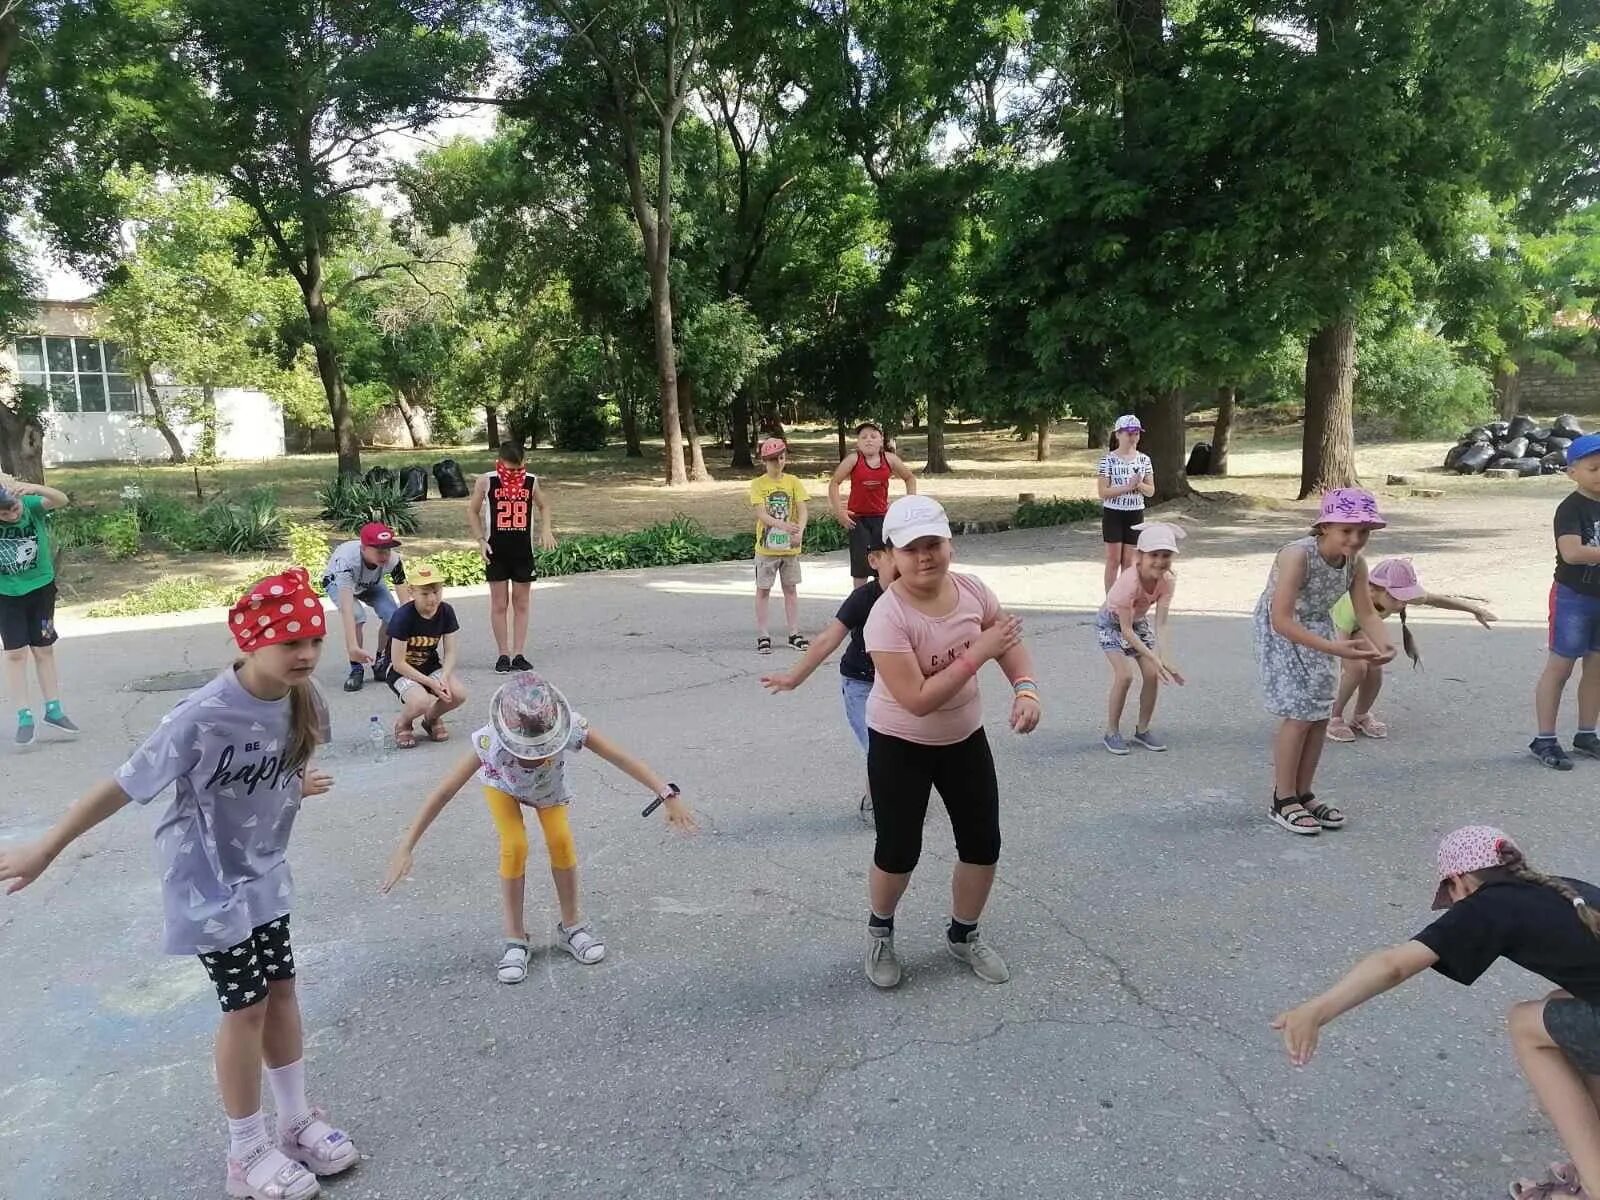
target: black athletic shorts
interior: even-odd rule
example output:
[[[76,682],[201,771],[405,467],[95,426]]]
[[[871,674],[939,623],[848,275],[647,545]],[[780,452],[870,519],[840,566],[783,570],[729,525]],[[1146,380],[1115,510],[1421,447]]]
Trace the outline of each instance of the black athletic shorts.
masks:
[[[868,558],[869,548],[874,545],[881,546],[884,515],[862,515],[850,514],[855,523],[849,534],[850,570],[853,579],[865,579],[871,577],[872,572]]]
[[[1133,526],[1143,523],[1146,517],[1145,510],[1123,510],[1104,507],[1102,514],[1102,527],[1103,543],[1110,544],[1137,545],[1138,533],[1134,531]]]
[[[490,538],[491,555],[486,566],[486,580],[490,582],[509,581],[521,583],[531,583],[536,577],[535,557],[530,538],[526,534],[500,541]]]
[[[30,647],[47,647],[54,644],[58,637],[54,623],[54,613],[57,594],[57,585],[53,582],[19,596],[0,595],[0,642],[6,650],[18,650]]]

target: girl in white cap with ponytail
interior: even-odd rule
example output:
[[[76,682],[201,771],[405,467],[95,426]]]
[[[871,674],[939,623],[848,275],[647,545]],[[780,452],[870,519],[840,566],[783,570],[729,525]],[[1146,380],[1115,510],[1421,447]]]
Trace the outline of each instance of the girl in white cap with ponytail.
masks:
[[[1573,1160],[1552,1167],[1550,1177],[1540,1181],[1520,1179],[1509,1184],[1511,1200],[1600,1197],[1600,910],[1600,888],[1581,880],[1542,874],[1529,866],[1520,848],[1500,829],[1479,825],[1457,829],[1442,840],[1437,859],[1438,882],[1432,908],[1446,912],[1410,940],[1371,954],[1323,994],[1279,1015],[1271,1025],[1282,1033],[1291,1062],[1304,1067],[1316,1051],[1321,1026],[1430,967],[1458,984],[1471,985],[1501,957],[1554,984],[1558,991],[1513,1005],[1507,1018],[1512,1047],[1524,1075]]]
[[[1121,734],[1122,715],[1134,677],[1134,663],[1142,679],[1138,718],[1132,742],[1152,751],[1165,751],[1168,747],[1150,729],[1161,681],[1183,685],[1184,678],[1171,663],[1167,640],[1168,614],[1177,579],[1170,566],[1185,532],[1173,524],[1149,521],[1138,526],[1137,561],[1133,569],[1122,572],[1108,593],[1096,621],[1097,639],[1111,667],[1112,676],[1103,744],[1112,755],[1127,756],[1129,747]],[[1156,615],[1153,629],[1148,615],[1153,607]]]
[[[1113,446],[1097,465],[1097,492],[1103,506],[1102,529],[1105,552],[1104,586],[1108,593],[1120,573],[1133,567],[1138,527],[1143,521],[1146,499],[1154,495],[1153,461],[1138,449],[1143,427],[1136,415],[1124,414],[1116,419],[1112,430]]]

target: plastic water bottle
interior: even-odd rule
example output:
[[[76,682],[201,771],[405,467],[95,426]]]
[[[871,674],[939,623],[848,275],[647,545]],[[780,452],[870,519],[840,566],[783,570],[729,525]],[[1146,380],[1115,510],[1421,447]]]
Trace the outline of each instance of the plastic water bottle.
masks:
[[[388,739],[379,716],[375,714],[370,717],[367,736],[374,762],[383,762],[387,757]]]

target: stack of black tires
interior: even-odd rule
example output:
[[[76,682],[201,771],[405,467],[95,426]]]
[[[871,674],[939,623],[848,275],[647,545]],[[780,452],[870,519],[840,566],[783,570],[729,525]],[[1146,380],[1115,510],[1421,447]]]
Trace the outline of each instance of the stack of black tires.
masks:
[[[1566,452],[1572,441],[1585,433],[1573,415],[1564,413],[1548,427],[1541,427],[1531,418],[1524,416],[1474,427],[1466,432],[1445,457],[1443,466],[1460,474],[1480,474],[1489,469],[1513,470],[1523,477],[1560,473],[1566,468]]]

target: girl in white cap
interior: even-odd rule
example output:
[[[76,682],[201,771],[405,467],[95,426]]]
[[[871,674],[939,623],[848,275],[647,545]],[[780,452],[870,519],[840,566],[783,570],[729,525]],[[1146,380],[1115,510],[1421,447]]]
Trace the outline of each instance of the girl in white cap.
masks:
[[[565,774],[566,757],[587,748],[652,791],[657,799],[645,809],[645,816],[663,804],[669,825],[692,832],[697,827],[676,786],[589,726],[557,689],[533,672],[523,672],[501,687],[491,700],[491,721],[472,735],[472,752],[464,755],[432,792],[392,857],[380,890],[386,893],[411,871],[414,849],[435,818],[474,775],[481,784],[500,837],[500,870],[506,937],[497,972],[501,983],[514,984],[525,980],[531,944],[524,917],[527,836],[521,809],[531,806],[537,814],[547,848],[561,915],[557,928],[557,943],[580,963],[595,964],[604,957],[605,947],[582,919],[579,905],[576,849],[567,818],[567,807],[575,797]]]
[[[1316,1050],[1322,1025],[1429,968],[1463,985],[1471,985],[1501,956],[1552,983],[1560,990],[1511,1006],[1508,1023],[1512,1046],[1524,1075],[1573,1161],[1553,1166],[1550,1178],[1542,1181],[1519,1179],[1508,1188],[1512,1200],[1551,1200],[1555,1197],[1600,1197],[1600,911],[1600,888],[1582,880],[1550,876],[1533,870],[1511,838],[1492,826],[1468,826],[1446,835],[1438,849],[1438,882],[1432,908],[1448,910],[1413,939],[1367,956],[1325,993],[1277,1016],[1271,1026],[1281,1032],[1289,1057],[1296,1067],[1308,1063]]]
[[[1097,492],[1103,506],[1102,530],[1105,553],[1104,585],[1108,593],[1120,573],[1132,567],[1138,538],[1137,526],[1142,522],[1146,498],[1154,495],[1153,466],[1150,458],[1137,449],[1143,428],[1136,415],[1126,414],[1116,418],[1112,431],[1113,447],[1097,465]]]
[[[1168,615],[1177,577],[1170,567],[1185,531],[1166,522],[1150,522],[1140,525],[1135,568],[1120,573],[1096,619],[1097,640],[1111,667],[1112,676],[1103,744],[1108,752],[1123,757],[1130,751],[1120,732],[1123,709],[1133,680],[1135,661],[1142,680],[1138,719],[1133,736],[1134,743],[1152,751],[1165,751],[1168,747],[1150,729],[1161,681],[1183,685],[1184,678],[1171,663],[1167,642]],[[1154,630],[1149,619],[1150,609],[1155,608]]]
[[[1388,558],[1374,565],[1368,576],[1373,606],[1380,620],[1396,614],[1400,621],[1403,649],[1415,668],[1420,665],[1420,653],[1406,619],[1407,606],[1413,604],[1469,613],[1486,629],[1496,620],[1494,613],[1478,600],[1431,593],[1422,586],[1410,558]],[[1371,712],[1384,683],[1383,666],[1345,658],[1327,736],[1330,741],[1352,743],[1358,734],[1375,739],[1387,738],[1388,727]],[[1341,638],[1366,644],[1348,591],[1335,603],[1330,614]],[[1354,717],[1346,722],[1345,715],[1353,696],[1357,699]]]

